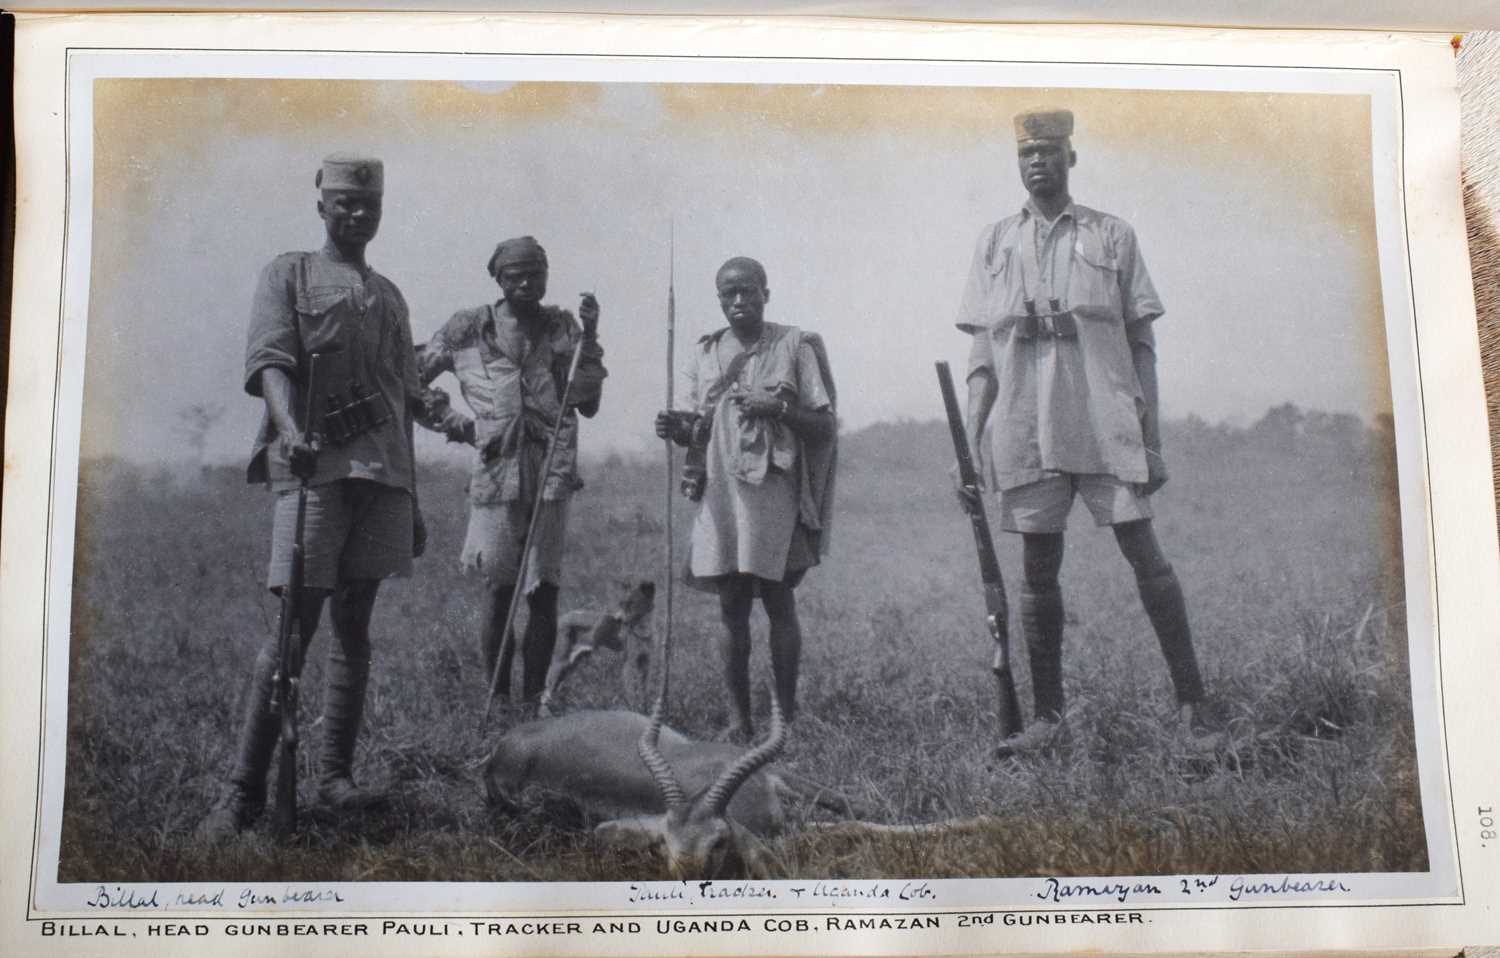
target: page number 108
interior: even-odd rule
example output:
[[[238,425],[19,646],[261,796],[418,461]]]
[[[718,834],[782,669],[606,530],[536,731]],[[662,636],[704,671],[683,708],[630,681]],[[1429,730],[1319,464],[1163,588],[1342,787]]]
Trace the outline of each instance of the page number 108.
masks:
[[[1477,810],[1480,829],[1481,847],[1488,848],[1487,843],[1496,839],[1494,808],[1487,806],[1479,806]]]

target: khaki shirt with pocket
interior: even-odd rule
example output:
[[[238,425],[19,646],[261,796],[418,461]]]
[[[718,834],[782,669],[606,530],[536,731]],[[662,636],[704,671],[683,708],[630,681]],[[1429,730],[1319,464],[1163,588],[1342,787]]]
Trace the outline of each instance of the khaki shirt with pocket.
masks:
[[[1148,475],[1141,420],[1146,405],[1131,353],[1138,346],[1154,349],[1153,321],[1164,312],[1128,224],[1116,217],[1072,203],[1049,225],[1029,201],[1020,213],[988,226],[980,235],[961,303],[957,327],[973,336],[967,375],[987,369],[995,376],[998,392],[978,454],[986,483],[993,489],[1010,489],[1036,481],[1050,473],[1105,474],[1126,482],[1145,482]],[[1039,319],[1029,320],[1028,299]]]
[[[292,413],[301,431],[306,429],[308,389],[313,354],[318,354],[312,409],[313,431],[320,444],[316,472],[309,484],[319,485],[345,478],[367,479],[415,492],[410,401],[420,395],[407,306],[397,286],[376,271],[335,260],[322,251],[282,253],[262,271],[252,303],[243,388],[252,396],[262,396],[261,373],[271,367],[284,369],[295,384]],[[299,483],[292,475],[268,412],[263,418],[247,472],[248,482],[267,482],[275,489],[293,488]],[[322,424],[325,411],[349,402],[351,386],[358,386],[386,421],[339,444],[331,443]]]

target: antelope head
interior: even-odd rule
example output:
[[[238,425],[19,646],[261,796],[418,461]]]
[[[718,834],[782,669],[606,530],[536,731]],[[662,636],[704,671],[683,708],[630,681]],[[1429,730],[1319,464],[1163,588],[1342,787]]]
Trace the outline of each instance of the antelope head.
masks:
[[[657,746],[663,722],[662,699],[658,699],[650,724],[638,743],[638,752],[662,796],[666,811],[659,814],[618,819],[600,824],[595,831],[599,838],[611,843],[654,851],[663,857],[674,880],[766,877],[767,865],[764,850],[757,837],[727,817],[727,807],[740,787],[755,773],[780,755],[786,746],[787,732],[780,704],[773,689],[771,700],[771,728],[768,738],[727,766],[715,781],[696,795],[688,797],[671,767]]]

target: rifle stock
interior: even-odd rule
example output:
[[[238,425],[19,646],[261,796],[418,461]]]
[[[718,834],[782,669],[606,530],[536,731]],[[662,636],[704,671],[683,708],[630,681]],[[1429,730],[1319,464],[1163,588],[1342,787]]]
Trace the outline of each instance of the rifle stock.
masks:
[[[995,646],[992,668],[998,684],[1000,731],[1003,739],[1023,731],[1023,722],[1011,666],[1008,630],[1008,610],[1005,590],[983,502],[979,501],[969,513],[974,537],[986,605],[988,629]],[[944,361],[938,361],[936,367],[951,436],[954,445],[960,480],[965,487],[978,489],[979,483],[949,365]]]
[[[284,835],[295,832],[297,825],[297,756],[299,735],[297,722],[300,674],[299,652],[301,643],[296,601],[302,589],[303,569],[303,548],[302,544],[306,499],[305,483],[298,493],[298,503],[290,570],[281,598],[281,608],[278,633],[279,651],[278,667],[275,680],[274,703],[280,714],[280,752],[274,813],[276,830]]]

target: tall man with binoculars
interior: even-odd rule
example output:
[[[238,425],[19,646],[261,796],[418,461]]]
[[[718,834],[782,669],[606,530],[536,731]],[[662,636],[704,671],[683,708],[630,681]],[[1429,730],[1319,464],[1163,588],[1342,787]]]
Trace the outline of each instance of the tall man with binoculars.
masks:
[[[1098,525],[1109,525],[1136,578],[1139,594],[1156,633],[1175,691],[1181,727],[1190,742],[1201,743],[1203,688],[1180,584],[1153,531],[1150,497],[1168,478],[1160,441],[1154,322],[1164,312],[1138,249],[1134,231],[1121,219],[1074,203],[1068,191],[1069,172],[1076,162],[1071,111],[1026,112],[1015,117],[1020,177],[1029,196],[1021,211],[987,227],[980,236],[962,299],[957,327],[973,336],[967,371],[969,436],[982,481],[998,492],[1001,527],[1023,535],[1023,587],[1020,594],[1020,624],[1028,649],[1036,722],[1001,746],[1002,753],[1025,754],[1055,745],[1064,714],[1061,659],[1064,618],[1059,578],[1066,522],[1075,494],[1082,497]],[[970,510],[977,504],[980,489],[960,486],[960,501]]]

